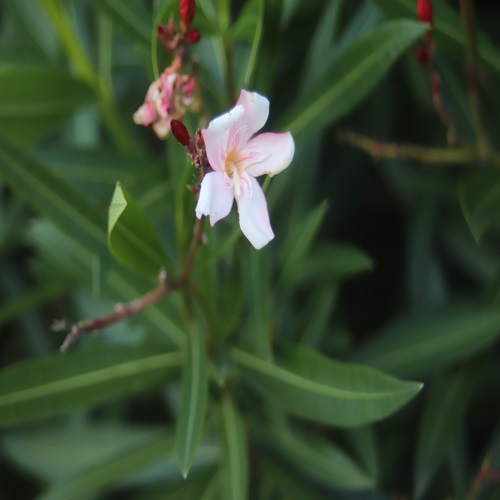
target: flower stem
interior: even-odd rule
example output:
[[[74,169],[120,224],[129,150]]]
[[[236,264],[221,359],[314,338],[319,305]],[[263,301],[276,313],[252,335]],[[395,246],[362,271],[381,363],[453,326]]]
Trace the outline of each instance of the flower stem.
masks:
[[[467,69],[469,84],[469,96],[474,129],[475,129],[479,154],[481,159],[486,159],[488,155],[488,146],[481,117],[478,92],[479,69],[478,64],[478,51],[476,25],[474,10],[471,0],[459,0],[460,10],[465,32]]]

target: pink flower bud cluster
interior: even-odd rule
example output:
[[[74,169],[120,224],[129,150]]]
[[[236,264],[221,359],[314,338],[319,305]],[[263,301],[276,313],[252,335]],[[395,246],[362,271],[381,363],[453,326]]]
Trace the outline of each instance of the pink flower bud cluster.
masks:
[[[151,125],[156,134],[160,139],[164,139],[170,132],[172,120],[182,120],[186,112],[186,107],[191,105],[196,87],[196,79],[192,72],[193,63],[188,50],[189,46],[198,42],[201,36],[199,30],[190,28],[196,14],[196,5],[195,0],[181,0],[179,5],[181,22],[179,28],[171,16],[167,25],[158,25],[157,34],[158,38],[163,44],[166,51],[175,54],[171,65],[162,73],[158,79],[151,84],[147,92],[144,104],[135,113],[132,118],[136,124],[147,126]]]
[[[133,117],[135,123],[141,125],[148,126],[152,124],[153,129],[158,137],[162,139],[166,137],[170,130],[171,123],[172,119],[181,120],[185,117],[186,107],[192,103],[195,86],[195,78],[191,75],[184,75],[177,72],[170,66],[162,73],[158,79],[151,84],[147,92],[144,104],[136,111]]]

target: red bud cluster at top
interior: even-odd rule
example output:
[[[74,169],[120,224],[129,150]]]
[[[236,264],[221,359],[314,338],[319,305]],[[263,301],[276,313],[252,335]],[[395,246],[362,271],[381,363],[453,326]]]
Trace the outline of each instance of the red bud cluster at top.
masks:
[[[181,20],[180,29],[176,25],[172,16],[169,20],[167,25],[160,25],[157,29],[157,36],[162,42],[168,52],[176,52],[180,49],[182,49],[189,45],[195,44],[201,39],[201,32],[197,29],[191,29],[191,25],[194,19],[196,12],[196,4],[195,0],[181,0],[179,7]]]
[[[185,32],[189,29],[193,20],[195,16],[196,10],[196,5],[195,0],[181,0],[180,5],[180,14],[182,22],[185,27]]]
[[[432,0],[418,0],[417,9],[418,17],[420,21],[427,23],[432,23],[433,17],[433,9]]]

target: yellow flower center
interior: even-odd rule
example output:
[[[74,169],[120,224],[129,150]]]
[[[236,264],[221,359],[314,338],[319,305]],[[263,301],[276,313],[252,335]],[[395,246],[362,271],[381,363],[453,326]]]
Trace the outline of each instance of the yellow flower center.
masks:
[[[225,171],[229,178],[233,180],[233,184],[235,196],[237,199],[240,195],[241,191],[241,183],[240,179],[241,171],[241,165],[237,165],[241,160],[240,153],[236,151],[232,151],[226,156],[225,167]]]

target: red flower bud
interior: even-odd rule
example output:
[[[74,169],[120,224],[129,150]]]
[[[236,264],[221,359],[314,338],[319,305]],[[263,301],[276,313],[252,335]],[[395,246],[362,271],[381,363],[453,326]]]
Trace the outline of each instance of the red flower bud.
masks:
[[[191,142],[191,138],[187,129],[185,125],[181,121],[177,120],[172,120],[170,124],[171,129],[174,136],[179,143],[187,148]]]
[[[180,13],[181,19],[183,23],[187,30],[190,26],[195,16],[196,9],[196,5],[195,0],[180,0]]]
[[[189,31],[187,37],[189,45],[190,44],[195,44],[200,40],[201,36],[201,32],[197,29],[193,29]]]
[[[418,62],[422,65],[427,65],[430,59],[429,53],[426,47],[421,45],[422,46],[417,46],[415,50],[415,55]]]
[[[432,23],[433,17],[433,9],[432,0],[418,0],[417,8],[418,18],[423,22],[428,23]]]

